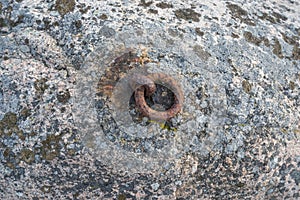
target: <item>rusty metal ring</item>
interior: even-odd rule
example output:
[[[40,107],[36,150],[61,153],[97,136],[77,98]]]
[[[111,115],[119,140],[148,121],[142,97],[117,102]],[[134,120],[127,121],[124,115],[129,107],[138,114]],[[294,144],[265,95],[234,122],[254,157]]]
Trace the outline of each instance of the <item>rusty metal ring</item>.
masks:
[[[172,118],[181,111],[184,99],[183,93],[181,88],[177,81],[170,76],[163,73],[151,73],[146,76],[139,74],[135,74],[132,78],[131,82],[131,86],[135,92],[134,96],[135,98],[136,105],[138,109],[142,115],[148,117],[152,120],[160,121],[164,121],[168,120]],[[171,90],[174,94],[174,102],[172,106],[168,109],[164,111],[158,111],[151,108],[147,103],[145,99],[145,92],[147,96],[151,96],[155,92],[156,88],[155,84],[159,84],[166,87]]]

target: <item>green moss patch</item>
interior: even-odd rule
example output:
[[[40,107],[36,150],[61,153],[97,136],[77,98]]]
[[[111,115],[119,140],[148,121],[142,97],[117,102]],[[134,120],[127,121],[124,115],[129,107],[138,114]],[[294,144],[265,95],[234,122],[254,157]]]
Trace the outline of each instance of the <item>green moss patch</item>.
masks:
[[[139,6],[141,6],[145,7],[145,8],[150,6],[153,2],[151,1],[146,2],[145,0],[141,0]]]
[[[160,9],[173,8],[173,6],[174,5],[163,2],[159,2],[161,3],[157,3],[156,6],[157,7],[162,8]]]
[[[74,11],[75,7],[75,1],[73,0],[57,0],[55,3],[55,8],[59,13],[59,14],[63,16],[70,12]]]
[[[246,41],[256,45],[258,46],[262,43],[264,43],[265,46],[269,46],[270,44],[269,45],[269,40],[267,38],[263,37],[260,38],[253,35],[251,32],[245,31],[243,35]]]
[[[257,25],[248,17],[248,12],[237,5],[235,4],[227,3],[227,7],[231,12],[232,17],[235,18],[239,19],[242,22],[249,25],[253,26]]]
[[[195,28],[195,31],[197,35],[202,37],[204,34],[204,32],[199,29],[201,28]]]
[[[28,164],[32,164],[34,162],[35,158],[35,154],[32,150],[28,149],[22,149],[20,153],[20,160],[22,160]]]
[[[198,56],[203,60],[208,60],[208,58],[212,55],[210,54],[204,50],[203,51],[203,47],[199,45],[195,45],[193,48],[193,50],[196,54]]]
[[[259,16],[260,19],[270,21],[268,22],[274,23],[272,24],[283,22],[281,21],[286,21],[287,19],[286,17],[278,13],[274,12],[270,15],[269,15],[266,13],[262,13],[262,16]]]
[[[36,80],[34,83],[34,87],[36,91],[38,96],[40,96],[44,93],[47,88],[48,90],[49,85],[46,84],[47,81],[49,81],[45,78],[43,78]]]
[[[199,22],[199,17],[201,17],[201,15],[193,10],[194,9],[181,9],[174,11],[175,15],[178,19],[183,19],[188,21],[191,20],[197,22]]]
[[[17,122],[17,115],[15,113],[9,112],[7,113],[6,113],[4,117],[1,121],[6,128],[12,128],[16,126]]]
[[[296,60],[300,60],[300,48],[299,47],[295,45],[293,49],[292,56],[293,59]]]
[[[242,86],[244,91],[249,94],[251,91],[252,86],[251,85],[247,80],[243,80],[242,82]]]
[[[282,59],[283,58],[282,49],[281,45],[277,38],[275,38],[275,42],[273,48],[273,53],[278,57]]]

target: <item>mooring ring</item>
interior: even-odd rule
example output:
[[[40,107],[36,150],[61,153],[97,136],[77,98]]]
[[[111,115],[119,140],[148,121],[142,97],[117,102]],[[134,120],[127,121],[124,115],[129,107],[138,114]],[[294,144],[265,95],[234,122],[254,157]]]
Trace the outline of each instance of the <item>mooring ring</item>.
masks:
[[[137,107],[142,116],[146,116],[152,120],[161,121],[165,121],[170,119],[177,115],[182,109],[184,98],[182,90],[180,86],[175,79],[168,75],[163,73],[153,73],[145,75],[137,74],[133,75],[130,82],[131,86],[135,93],[134,95],[136,104]],[[164,111],[159,111],[152,108],[148,105],[145,99],[145,92],[146,96],[150,96],[154,93],[156,89],[155,84],[159,84],[171,90],[174,94],[174,102],[172,106],[168,109]]]

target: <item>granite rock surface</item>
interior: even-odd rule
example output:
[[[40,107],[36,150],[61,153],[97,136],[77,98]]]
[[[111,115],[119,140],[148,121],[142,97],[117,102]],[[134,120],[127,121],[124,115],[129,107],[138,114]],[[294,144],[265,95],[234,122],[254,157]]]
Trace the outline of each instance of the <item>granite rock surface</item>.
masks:
[[[121,1],[62,0],[50,1],[28,0],[0,0],[0,199],[207,199],[300,199],[300,7],[300,3],[292,0],[262,1],[192,1],[125,0]],[[132,92],[127,87],[130,75],[136,73],[164,73],[176,79],[181,86],[184,97],[183,111],[169,121],[157,122],[139,117],[132,98]],[[161,86],[162,94],[169,96],[172,92]],[[173,98],[161,98],[164,104]]]

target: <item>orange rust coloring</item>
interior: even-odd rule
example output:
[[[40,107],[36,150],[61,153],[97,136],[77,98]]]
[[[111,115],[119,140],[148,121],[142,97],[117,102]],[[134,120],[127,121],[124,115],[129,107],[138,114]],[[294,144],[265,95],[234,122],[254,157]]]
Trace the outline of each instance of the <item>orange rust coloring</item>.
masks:
[[[172,118],[181,111],[184,99],[183,93],[180,86],[175,79],[165,74],[161,73],[154,73],[146,75],[138,75],[140,74],[135,75],[135,79],[131,80],[135,86],[133,89],[135,90],[135,97],[136,105],[139,110],[143,116],[146,116],[153,120],[164,121],[168,120]],[[147,97],[148,96],[152,95],[155,91],[156,88],[154,87],[155,83],[166,87],[171,90],[174,94],[174,102],[172,106],[168,109],[164,111],[158,111],[151,108],[147,103],[145,99],[145,93]]]

